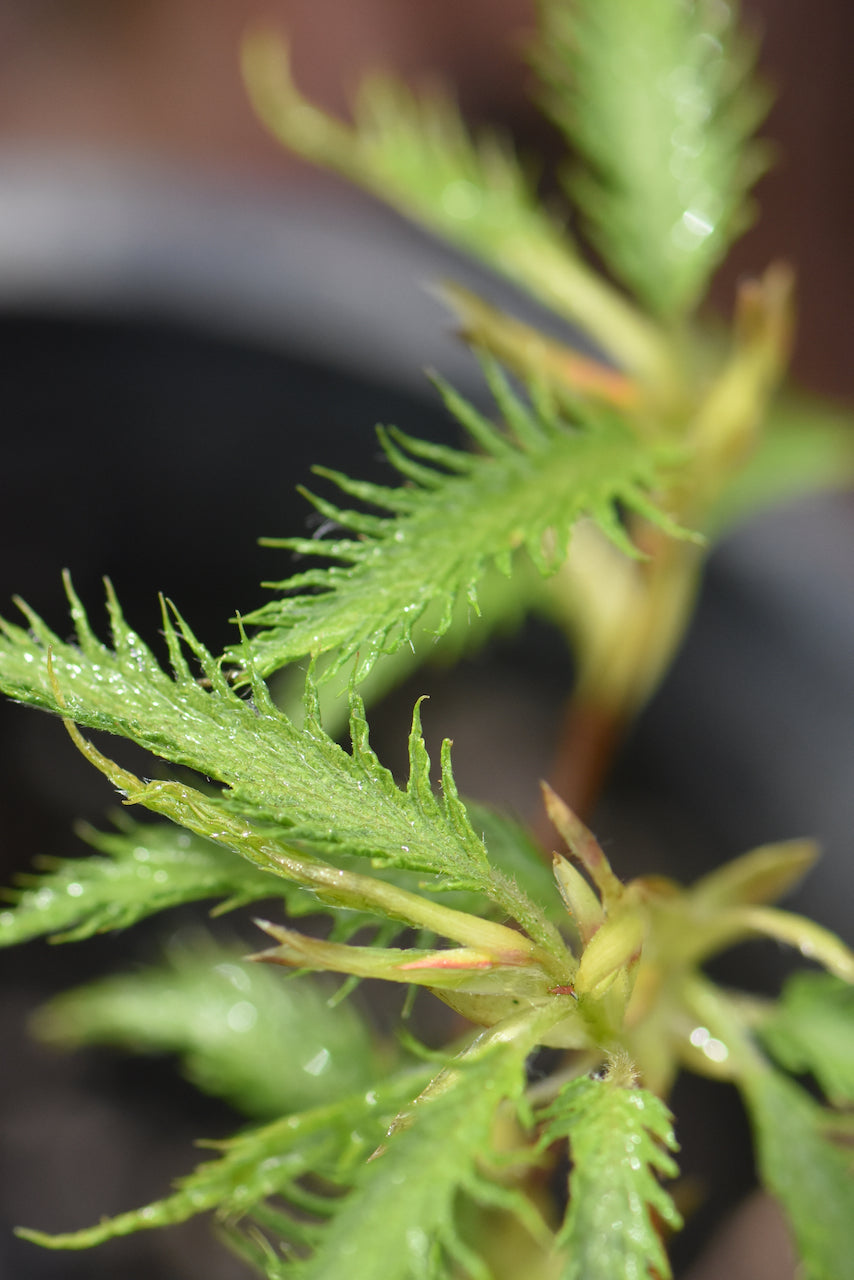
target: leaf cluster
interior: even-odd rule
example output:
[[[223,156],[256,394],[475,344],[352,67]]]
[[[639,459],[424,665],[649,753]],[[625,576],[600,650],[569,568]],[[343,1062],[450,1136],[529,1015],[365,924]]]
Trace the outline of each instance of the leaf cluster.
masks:
[[[210,1211],[230,1245],[268,1280],[442,1280],[509,1276],[510,1265],[557,1280],[649,1280],[670,1275],[662,1236],[681,1222],[663,1181],[676,1175],[674,1122],[662,1099],[683,1066],[737,1084],[753,1121],[761,1177],[787,1208],[808,1280],[839,1280],[851,1255],[852,1182],[840,1136],[852,1095],[854,955],[824,928],[772,906],[816,856],[805,840],[760,848],[689,887],[649,876],[623,884],[586,824],[548,788],[547,809],[568,850],[548,871],[540,848],[513,822],[459,796],[447,740],[432,763],[414,705],[403,781],[382,765],[370,742],[365,701],[435,651],[461,652],[467,623],[484,611],[487,630],[536,609],[558,623],[575,649],[578,697],[618,733],[652,691],[676,648],[698,587],[704,541],[771,498],[852,476],[854,454],[840,418],[778,391],[791,333],[791,277],[779,267],[741,288],[732,332],[724,339],[694,313],[718,261],[749,217],[749,189],[767,155],[753,135],[767,105],[734,6],[703,0],[542,0],[534,62],[547,108],[568,145],[565,190],[624,295],[589,266],[507,142],[470,134],[451,99],[376,82],[361,93],[351,126],[326,115],[299,94],[280,46],[254,36],[244,50],[249,89],[263,119],[295,151],[340,173],[507,276],[578,327],[607,357],[590,357],[451,285],[444,291],[484,369],[500,421],[495,423],[437,377],[438,394],[465,436],[465,447],[439,446],[389,426],[377,429],[393,482],[369,483],[317,467],[335,495],[305,494],[324,522],[319,536],[277,540],[300,561],[222,655],[210,654],[175,608],[164,603],[161,656],[134,632],[108,584],[109,644],[98,638],[67,579],[75,637],[65,641],[22,603],[25,625],[0,623],[0,691],[63,719],[73,742],[124,798],[167,822],[120,820],[114,833],[88,832],[89,857],[51,862],[10,891],[0,918],[0,944],[85,938],[187,902],[212,901],[217,912],[264,901],[271,916],[328,915],[331,926],[303,934],[276,919],[258,921],[273,944],[249,959],[202,941],[149,973],[113,977],[58,999],[39,1016],[38,1031],[56,1044],[109,1043],[178,1056],[193,1081],[267,1123],[238,1134],[158,1202],[66,1236],[22,1233],[49,1248],[82,1248]],[[433,993],[470,1026],[438,1053],[389,1045],[346,992],[365,977]],[[714,986],[702,968],[717,951],[758,934],[795,946],[830,972],[802,975],[771,1005]],[[83,730],[127,738],[154,757],[147,780],[116,763]],[[562,1054],[556,1074],[536,1080],[530,1055],[545,1045]],[[561,1160],[570,1164],[565,1213],[547,1191]],[[285,979],[280,967],[347,976],[336,996],[317,976]],[[815,1102],[790,1075],[811,1074],[831,1105]],[[507,1256],[489,1245],[498,1214]],[[284,698],[266,680],[281,670],[288,685]]]
[[[289,538],[276,543],[304,557],[334,559],[334,566],[307,570],[271,586],[290,593],[244,619],[262,628],[247,646],[253,661],[265,676],[300,657],[336,651],[327,678],[355,656],[357,679],[366,676],[379,655],[413,642],[413,630],[430,605],[438,606],[431,629],[437,637],[448,631],[459,596],[478,613],[477,585],[492,562],[509,578],[516,553],[525,550],[541,574],[552,572],[565,560],[573,526],[587,517],[628,556],[638,556],[618,512],[627,511],[644,517],[669,534],[688,537],[650,497],[662,488],[678,457],[671,446],[649,447],[616,414],[577,405],[572,417],[546,397],[529,407],[513,393],[494,363],[486,371],[508,429],[503,433],[440,380],[439,385],[445,403],[480,452],[465,452],[413,439],[398,431],[379,431],[383,452],[407,483],[395,488],[358,482],[324,468],[315,469],[345,493],[389,515],[348,510],[310,493],[310,500],[336,531],[335,537],[319,539]],[[234,648],[229,655],[237,662],[245,661],[246,649]]]

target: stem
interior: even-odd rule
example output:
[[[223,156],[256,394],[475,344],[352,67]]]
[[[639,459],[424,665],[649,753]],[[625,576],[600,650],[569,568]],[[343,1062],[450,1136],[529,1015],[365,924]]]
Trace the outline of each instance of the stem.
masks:
[[[623,737],[626,726],[624,719],[615,709],[593,699],[587,700],[573,696],[566,703],[549,781],[552,787],[579,817],[586,821],[593,812],[615,754]]]
[[[591,815],[614,757],[632,720],[654,691],[683,638],[693,606],[702,565],[702,550],[692,543],[677,542],[660,531],[644,524],[634,538],[651,557],[642,566],[627,566],[636,572],[615,582],[614,607],[599,623],[592,608],[583,618],[586,593],[600,591],[602,582],[575,575],[563,589],[574,597],[566,614],[567,626],[574,626],[580,667],[576,686],[565,710],[550,779],[552,787],[582,819]]]

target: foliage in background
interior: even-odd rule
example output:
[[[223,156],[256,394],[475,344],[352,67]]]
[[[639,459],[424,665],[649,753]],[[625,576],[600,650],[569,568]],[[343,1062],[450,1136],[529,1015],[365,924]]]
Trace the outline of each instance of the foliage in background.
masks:
[[[385,80],[364,88],[351,125],[326,116],[298,93],[280,46],[253,36],[244,50],[248,86],[261,116],[290,148],[337,171],[501,272],[576,325],[604,356],[595,360],[452,285],[443,288],[465,340],[478,352],[501,419],[493,424],[439,379],[439,395],[470,438],[471,453],[379,430],[395,479],[382,487],[320,468],[341,497],[307,496],[326,521],[327,536],[282,541],[309,562],[248,620],[225,655],[211,655],[171,606],[164,606],[165,665],[129,626],[109,588],[110,644],[98,639],[68,582],[75,638],[65,642],[23,605],[26,625],[2,624],[0,689],[62,718],[76,745],[125,798],[167,822],[124,822],[115,833],[88,833],[93,855],[43,867],[15,889],[0,916],[0,943],[86,937],[182,903],[214,899],[217,911],[264,901],[266,943],[249,963],[204,941],[148,973],[113,977],[61,997],[39,1015],[38,1030],[57,1044],[105,1042],[178,1055],[192,1080],[267,1123],[241,1132],[160,1201],[66,1236],[22,1232],[47,1248],[81,1248],[211,1211],[234,1249],[266,1278],[378,1280],[539,1276],[563,1280],[668,1277],[665,1237],[680,1221],[665,1180],[677,1174],[676,1139],[665,1099],[682,1068],[736,1084],[755,1128],[760,1175],[786,1209],[808,1280],[840,1280],[853,1248],[854,1195],[840,1107],[852,1102],[853,953],[825,928],[772,906],[811,866],[816,850],[804,840],[757,849],[688,887],[653,876],[622,883],[582,818],[549,787],[545,806],[567,849],[548,870],[540,846],[509,819],[460,798],[446,741],[434,772],[414,707],[403,783],[382,765],[370,745],[365,703],[435,652],[461,653],[468,622],[482,611],[481,635],[537,610],[565,632],[578,669],[572,704],[601,726],[575,806],[593,797],[612,742],[653,691],[682,636],[710,541],[774,497],[852,478],[851,439],[839,418],[782,388],[792,329],[791,273],[778,264],[740,288],[730,333],[712,330],[696,312],[713,270],[750,215],[749,189],[768,152],[752,135],[767,105],[733,6],[699,0],[542,0],[534,58],[541,99],[568,142],[565,186],[591,242],[628,295],[593,269],[503,139],[471,136],[450,98],[419,97]],[[702,968],[720,950],[757,935],[795,947],[829,971],[797,976],[776,1002],[718,988]],[[387,1042],[372,1023],[369,1000],[341,1001],[362,978],[397,984],[408,1011],[419,986],[451,1007],[455,1039],[439,1052]],[[82,735],[83,728],[121,735],[162,760],[143,781]],[[529,1080],[526,1062],[542,1045],[557,1050],[552,1074]],[[345,976],[338,992],[305,974],[287,982],[281,968]],[[810,1074],[828,1099],[818,1102],[791,1075]],[[280,670],[287,685],[279,706],[265,680]],[[294,919],[327,916],[329,926],[298,932]]]

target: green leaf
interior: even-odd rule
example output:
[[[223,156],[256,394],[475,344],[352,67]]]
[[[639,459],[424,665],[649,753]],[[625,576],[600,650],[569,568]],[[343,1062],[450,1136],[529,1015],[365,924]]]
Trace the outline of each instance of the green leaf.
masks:
[[[749,1072],[740,1083],[754,1129],[760,1176],[767,1189],[777,1197],[788,1216],[800,1258],[803,1280],[838,1280],[849,1273],[851,1260],[851,1223],[854,1219],[854,1182],[849,1157],[824,1136],[828,1116],[800,1087],[771,1069]]]
[[[173,1196],[81,1231],[53,1236],[27,1229],[18,1234],[52,1249],[83,1249],[141,1229],[178,1223],[211,1209],[235,1231],[242,1221],[257,1241],[257,1226],[286,1246],[278,1263],[269,1249],[261,1251],[268,1275],[315,1280],[340,1276],[343,1258],[351,1280],[420,1280],[444,1254],[481,1277],[484,1270],[459,1238],[454,1218],[457,1201],[463,1193],[481,1204],[514,1210],[536,1233],[547,1234],[535,1212],[522,1195],[489,1180],[489,1169],[497,1163],[492,1143],[495,1117],[506,1100],[518,1108],[525,1085],[525,1058],[555,1015],[552,1010],[515,1019],[484,1036],[428,1084],[425,1070],[402,1072],[367,1093],[281,1120],[221,1144],[224,1154],[180,1181]]]
[[[174,906],[209,898],[226,899],[219,910],[294,892],[278,877],[253,866],[214,844],[167,824],[154,825],[124,821],[119,832],[100,832],[87,828],[83,836],[102,856],[63,860],[40,858],[38,865],[45,868],[44,874],[18,877],[21,888],[5,891],[14,906],[0,912],[0,946],[12,945],[43,934],[51,934],[54,942],[77,941],[103,931],[125,928],[152,914]]]
[[[299,729],[276,709],[263,682],[252,673],[252,698],[244,699],[231,687],[214,660],[179,618],[181,639],[167,613],[163,626],[173,672],[170,676],[126,622],[111,591],[108,597],[114,650],[94,637],[82,607],[69,587],[78,644],[64,643],[24,606],[31,632],[4,623],[0,644],[0,688],[17,700],[49,710],[87,727],[123,735],[156,754],[223,784],[223,791],[206,795],[183,782],[157,781],[146,784],[116,766],[78,736],[78,745],[128,798],[240,854],[261,869],[307,887],[333,906],[373,912],[448,936],[465,945],[506,948],[508,938],[524,946],[527,940],[509,929],[447,909],[379,879],[339,869],[321,856],[368,858],[381,866],[399,867],[438,878],[424,888],[461,887],[483,893],[528,930],[554,957],[566,957],[558,933],[513,882],[491,866],[482,840],[474,831],[455,789],[448,742],[441,750],[441,795],[434,794],[416,706],[409,745],[411,776],[402,790],[372,752],[361,701],[353,694],[351,717],[352,753],[347,753],[322,731],[309,682],[305,722]],[[202,679],[195,679],[181,646],[182,639],[201,668]]]
[[[532,612],[554,612],[549,585],[529,561],[519,560],[510,579],[496,568],[488,569],[478,584],[477,594],[480,613],[475,615],[466,599],[458,599],[449,628],[438,638],[435,633],[444,609],[444,601],[436,600],[428,607],[411,635],[411,643],[404,645],[374,665],[359,685],[359,693],[368,709],[373,708],[393,689],[404,683],[423,665],[445,669],[476,655],[494,635],[514,635]],[[338,739],[346,733],[349,713],[350,672],[341,668],[333,675],[326,675],[326,668],[336,661],[337,655],[333,651],[316,660],[315,671],[320,718],[329,736]],[[298,663],[282,669],[272,688],[275,702],[296,724],[302,720],[306,676]]]
[[[332,1191],[352,1178],[353,1167],[369,1157],[400,1109],[429,1078],[424,1068],[403,1073],[364,1094],[277,1121],[262,1128],[249,1130],[226,1142],[208,1144],[223,1150],[221,1157],[204,1163],[176,1184],[176,1191],[166,1198],[77,1232],[53,1235],[27,1229],[17,1231],[23,1237],[50,1249],[85,1249],[140,1230],[181,1223],[203,1212],[215,1211],[223,1218],[235,1218],[252,1212],[269,1197],[277,1196],[298,1215],[292,1221],[293,1238],[298,1242],[312,1235],[313,1221],[300,1221],[300,1213],[308,1207],[322,1215],[335,1211],[335,1198],[311,1193],[301,1182],[308,1175],[327,1180]]]
[[[177,1053],[187,1075],[200,1089],[224,1098],[250,1117],[265,1118],[308,1109],[367,1089],[387,1072],[384,1060],[368,1029],[350,1001],[331,1008],[331,989],[314,979],[284,977],[262,966],[247,964],[239,951],[219,947],[202,935],[191,943],[171,948],[164,966],[106,978],[56,997],[36,1014],[35,1028],[42,1039],[62,1045],[109,1044],[142,1053]]]
[[[580,158],[567,183],[585,216],[588,232],[613,272],[655,313],[667,318],[695,305],[730,243],[752,219],[746,197],[752,183],[767,166],[767,150],[751,139],[766,111],[769,97],[750,80],[754,52],[737,31],[737,5],[701,0],[542,0],[538,66],[545,83],[544,103]]]
[[[363,854],[389,863],[471,879],[480,887],[488,863],[482,842],[473,834],[457,804],[450,776],[445,800],[435,799],[424,774],[427,763],[416,709],[410,746],[414,769],[408,791],[400,791],[371,751],[360,703],[354,699],[351,724],[355,747],[351,756],[327,737],[310,707],[303,727],[298,729],[274,708],[261,682],[255,682],[252,701],[240,697],[228,684],[210,655],[182,628],[183,635],[201,664],[204,680],[195,680],[181,652],[171,619],[165,618],[175,678],[163,671],[153,654],[127,625],[114,598],[110,598],[113,652],[93,638],[75,597],[71,599],[78,626],[78,646],[63,643],[30,613],[31,633],[5,626],[6,641],[0,645],[0,685],[13,698],[66,716],[83,726],[122,735],[175,764],[186,766],[224,784],[229,813],[242,812],[286,830],[290,838],[318,852]],[[153,784],[151,789],[168,791],[172,783]]]
[[[815,1077],[830,1100],[839,1105],[854,1103],[854,987],[831,975],[815,972],[801,972],[789,979],[770,1019],[760,1025],[760,1034],[765,1047],[786,1070],[795,1073],[810,1073]]]
[[[537,903],[556,926],[563,928],[569,923],[566,910],[559,894],[548,856],[540,845],[535,843],[526,829],[518,822],[485,805],[467,801],[466,806],[473,827],[482,834],[489,852],[490,861],[507,877],[516,883],[531,901]],[[471,906],[460,904],[460,909],[477,911],[477,904],[472,902]]]
[[[648,1091],[633,1087],[622,1071],[613,1069],[605,1079],[585,1077],[568,1082],[544,1115],[548,1123],[541,1142],[545,1145],[569,1137],[572,1163],[569,1205],[557,1242],[568,1251],[561,1280],[650,1280],[671,1275],[669,1264],[652,1216],[654,1211],[672,1230],[682,1225],[672,1200],[657,1180],[658,1176],[673,1177],[679,1171],[668,1151],[677,1150],[670,1114],[663,1102]]]
[[[850,486],[854,477],[854,424],[850,410],[799,392],[789,391],[782,394],[770,410],[756,448],[744,466],[734,473],[703,522],[703,531],[713,538],[719,537],[744,520],[773,505],[824,490]]]
[[[250,95],[260,118],[284,145],[312,162],[339,173],[412,219],[489,264],[554,309],[581,324],[616,361],[636,372],[655,375],[669,362],[661,335],[578,257],[563,228],[538,201],[533,184],[507,140],[493,132],[472,138],[452,98],[438,91],[418,97],[389,78],[372,78],[361,87],[355,106],[355,126],[349,127],[318,109],[301,95],[292,78],[286,48],[275,38],[260,33],[244,42],[243,67]]]
[[[493,563],[509,575],[515,552],[524,548],[542,575],[556,570],[565,558],[573,526],[586,515],[626,554],[638,556],[617,513],[618,504],[647,518],[672,535],[688,537],[651,499],[676,461],[671,449],[640,441],[614,412],[588,410],[577,425],[542,405],[537,410],[516,398],[494,366],[488,366],[489,377],[511,431],[502,433],[443,382],[439,386],[448,407],[470,434],[481,453],[471,454],[411,439],[398,432],[379,432],[385,451],[406,482],[397,489],[365,484],[321,468],[318,473],[332,479],[344,493],[391,513],[383,517],[342,509],[328,501],[311,497],[318,510],[351,536],[328,539],[286,539],[273,543],[307,556],[338,560],[333,566],[304,571],[274,586],[296,594],[273,601],[245,619],[264,628],[248,645],[254,662],[265,675],[304,656],[336,652],[323,677],[328,678],[354,657],[359,680],[369,672],[380,653],[391,653],[412,641],[413,630],[432,604],[442,609],[431,621],[433,635],[443,635],[451,625],[457,600],[463,599],[478,612],[478,582]],[[241,663],[244,651],[236,646],[228,656]]]
[[[343,1268],[350,1280],[414,1280],[446,1274],[443,1264],[457,1263],[459,1274],[485,1278],[485,1267],[465,1246],[456,1228],[455,1209],[462,1194],[480,1203],[517,1211],[534,1231],[546,1232],[522,1196],[489,1180],[487,1173],[497,1160],[491,1144],[496,1114],[506,1099],[517,1104],[525,1085],[525,1058],[531,1043],[500,1040],[478,1060],[458,1063],[421,1095],[415,1107],[392,1134],[380,1156],[360,1169],[354,1190],[332,1220],[310,1263],[299,1273],[301,1280],[340,1280]]]

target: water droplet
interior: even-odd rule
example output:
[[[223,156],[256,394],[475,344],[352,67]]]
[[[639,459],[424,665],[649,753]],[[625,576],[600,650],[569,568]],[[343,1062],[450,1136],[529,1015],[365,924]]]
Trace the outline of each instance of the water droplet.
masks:
[[[77,882],[72,882],[67,885],[66,891],[68,895],[74,898],[77,898],[83,895],[84,891],[83,885]]]
[[[692,250],[714,231],[714,224],[702,210],[696,209],[686,209],[671,231],[670,238],[676,248],[688,251]]]
[[[215,966],[215,971],[227,979],[233,987],[242,992],[248,992],[251,988],[251,979],[248,973],[238,965],[232,964],[224,963]]]
[[[258,1015],[256,1007],[248,1001],[240,1001],[231,1007],[226,1016],[226,1021],[229,1028],[236,1033],[241,1034],[245,1033],[253,1028],[257,1020]]]
[[[47,888],[43,888],[35,893],[32,900],[34,906],[38,909],[46,909],[52,904],[55,896],[53,890]]]
[[[326,1070],[330,1062],[330,1054],[327,1048],[323,1048],[308,1061],[307,1063],[303,1064],[303,1071],[316,1077]]]
[[[411,1253],[415,1254],[418,1258],[422,1259],[426,1258],[429,1241],[425,1232],[419,1228],[410,1228],[406,1234],[407,1245]]]
[[[0,913],[0,927],[10,927],[14,922],[15,917],[13,911],[4,911]]]
[[[721,1041],[715,1038],[710,1038],[707,1043],[703,1045],[702,1051],[707,1058],[713,1062],[718,1063],[722,1063],[729,1057],[729,1051],[726,1045]]]

